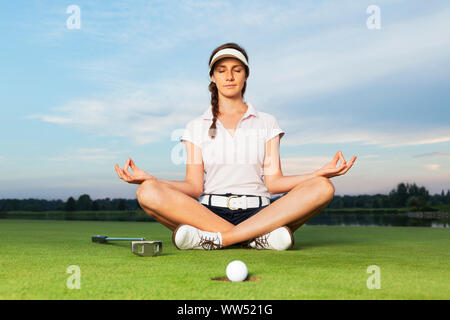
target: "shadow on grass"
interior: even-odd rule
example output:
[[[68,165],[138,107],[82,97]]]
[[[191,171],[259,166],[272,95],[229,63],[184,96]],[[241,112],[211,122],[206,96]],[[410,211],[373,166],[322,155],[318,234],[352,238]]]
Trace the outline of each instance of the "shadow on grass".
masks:
[[[295,239],[294,247],[289,250],[301,250],[320,247],[331,247],[343,245],[354,244],[360,244],[367,241],[361,241],[361,239],[334,239],[336,240],[328,239],[323,240],[321,239],[314,240],[308,239]]]
[[[253,282],[260,281],[261,279],[260,277],[256,277],[249,273],[246,279],[242,281],[237,281],[240,282]],[[214,277],[210,279],[212,280],[222,282],[232,282],[227,278],[229,277],[218,276],[220,277]]]

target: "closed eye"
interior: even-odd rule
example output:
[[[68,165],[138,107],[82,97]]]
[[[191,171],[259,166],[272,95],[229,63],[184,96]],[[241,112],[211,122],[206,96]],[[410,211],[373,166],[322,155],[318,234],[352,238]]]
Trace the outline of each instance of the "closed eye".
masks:
[[[234,70],[239,73],[243,70]],[[219,73],[223,73],[225,71],[219,71]]]

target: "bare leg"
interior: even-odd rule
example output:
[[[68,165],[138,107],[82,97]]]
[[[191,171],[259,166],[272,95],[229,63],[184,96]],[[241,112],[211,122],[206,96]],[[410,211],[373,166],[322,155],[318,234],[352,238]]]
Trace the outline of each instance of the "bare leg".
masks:
[[[331,201],[331,200],[327,202],[322,206],[321,206],[317,209],[313,211],[304,217],[300,218],[300,219],[293,222],[288,225],[292,232],[294,232],[298,229],[304,224],[308,221],[310,220],[324,209],[326,208]]]
[[[218,216],[195,199],[165,184],[159,183],[156,181],[147,180],[141,184],[137,191],[137,198],[140,205],[144,211],[167,227],[173,231],[179,224],[187,224],[202,230],[213,232],[222,232],[232,229],[234,225]]]
[[[173,231],[176,229],[177,225],[172,221],[170,221],[155,211],[152,210],[148,208],[143,205],[141,205],[141,208],[150,216],[154,219],[162,224],[168,228]]]
[[[310,179],[295,187],[285,195],[256,214],[228,231],[222,232],[223,246],[230,245],[248,240],[271,231],[282,226],[287,226],[295,222],[293,226],[299,226],[309,219],[309,216],[316,214],[330,202],[334,195],[334,187],[328,178],[322,177],[318,177]]]

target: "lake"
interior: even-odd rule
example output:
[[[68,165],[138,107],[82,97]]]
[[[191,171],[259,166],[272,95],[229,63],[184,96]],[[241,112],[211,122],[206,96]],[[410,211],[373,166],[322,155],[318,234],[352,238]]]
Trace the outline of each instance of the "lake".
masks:
[[[352,213],[320,213],[307,223],[306,225],[330,225],[353,226],[415,226],[439,228],[450,228],[450,213],[446,212],[412,212],[391,214],[377,213],[374,214],[356,211]]]

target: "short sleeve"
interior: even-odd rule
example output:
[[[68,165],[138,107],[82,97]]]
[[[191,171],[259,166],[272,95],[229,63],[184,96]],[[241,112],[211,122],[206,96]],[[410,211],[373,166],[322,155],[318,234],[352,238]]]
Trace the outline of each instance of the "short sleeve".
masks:
[[[280,141],[283,136],[284,136],[285,132],[285,131],[281,129],[276,118],[274,116],[270,116],[270,119],[268,123],[268,127],[267,130],[268,134],[266,140],[266,142],[280,134]]]
[[[195,121],[190,121],[186,126],[186,127],[180,140],[182,142],[183,140],[192,142],[196,145],[201,148],[201,130],[202,129],[197,126]]]

